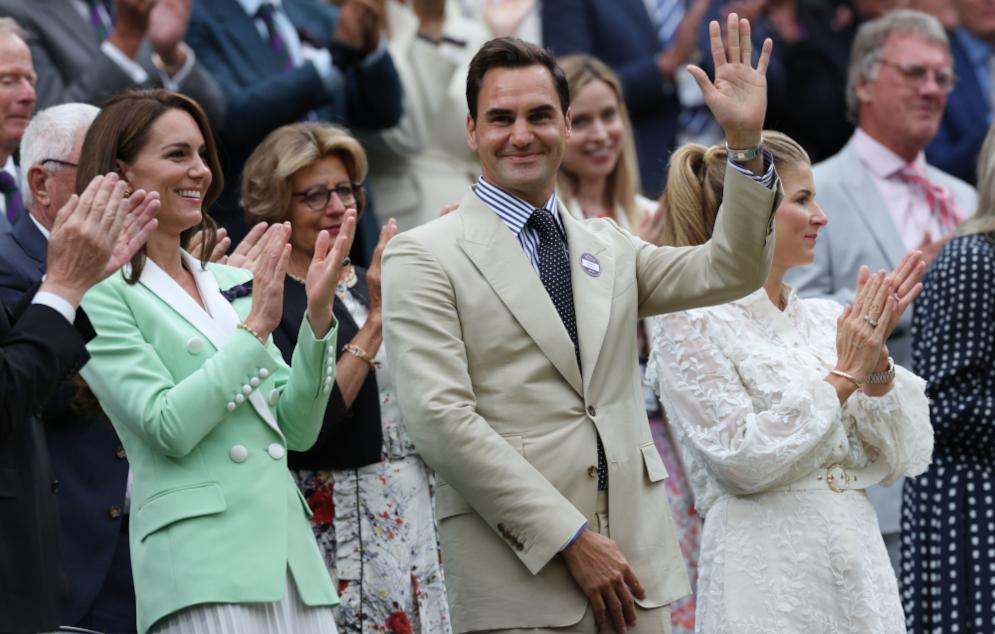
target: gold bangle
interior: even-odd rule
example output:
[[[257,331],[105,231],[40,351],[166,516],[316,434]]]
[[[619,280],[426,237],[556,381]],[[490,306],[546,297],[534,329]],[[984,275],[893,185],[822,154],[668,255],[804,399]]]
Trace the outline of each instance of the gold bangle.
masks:
[[[359,347],[350,343],[348,343],[343,346],[342,351],[351,353],[352,355],[365,362],[369,365],[371,369],[377,369],[381,366],[380,362],[371,357],[366,351]]]
[[[266,342],[264,338],[256,331],[251,327],[244,322],[242,322],[237,325],[237,327],[246,331],[256,338],[261,344],[265,346]]]
[[[833,369],[829,372],[832,374],[847,379],[855,385],[856,389],[860,390],[862,387],[862,382],[852,375],[845,372]]]

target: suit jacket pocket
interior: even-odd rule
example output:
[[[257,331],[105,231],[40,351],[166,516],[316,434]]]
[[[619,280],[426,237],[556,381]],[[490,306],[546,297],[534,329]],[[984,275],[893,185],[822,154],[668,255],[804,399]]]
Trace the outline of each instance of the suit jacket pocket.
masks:
[[[656,482],[665,479],[669,475],[655,444],[651,442],[641,445],[640,448],[642,454],[647,476],[650,482]]]
[[[461,494],[456,491],[451,485],[443,482],[439,482],[436,491],[436,511],[438,520],[441,521],[447,518],[459,515],[473,512],[473,509]]]
[[[20,490],[20,477],[16,469],[8,468],[0,468],[0,498],[14,498],[18,497]]]
[[[210,482],[177,488],[161,492],[144,503],[139,510],[136,518],[138,537],[143,540],[153,533],[174,523],[189,518],[219,513],[225,511],[227,507],[222,488],[216,483]]]

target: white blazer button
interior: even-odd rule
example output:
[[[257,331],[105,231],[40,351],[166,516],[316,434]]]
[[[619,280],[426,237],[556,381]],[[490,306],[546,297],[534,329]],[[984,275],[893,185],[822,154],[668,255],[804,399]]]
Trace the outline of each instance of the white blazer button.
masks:
[[[200,337],[194,336],[187,341],[186,347],[189,353],[194,355],[198,354],[203,351],[204,345],[204,341]]]
[[[247,396],[251,394],[252,390],[251,386],[247,384],[246,384],[242,386],[242,393]]]
[[[240,404],[244,401],[245,397],[241,394],[240,393],[235,395],[234,399],[236,403]]]
[[[265,379],[269,376],[269,370],[266,368],[260,368],[258,374],[260,378]]]
[[[249,382],[252,387],[258,387],[260,383],[260,379],[256,377],[252,377]]]
[[[334,376],[335,368],[333,365],[330,365],[326,367],[326,377],[330,377]]]
[[[285,450],[283,446],[278,443],[271,443],[266,450],[272,459],[277,460],[283,458],[285,454]]]
[[[270,393],[269,397],[269,401],[270,405],[276,405],[280,397],[279,391],[277,389],[273,389]]]
[[[236,403],[232,401],[229,401],[226,405],[227,410],[230,412],[234,411],[236,408]]]
[[[245,461],[248,455],[248,451],[246,447],[239,444],[231,447],[229,453],[230,459],[234,462],[239,464]]]

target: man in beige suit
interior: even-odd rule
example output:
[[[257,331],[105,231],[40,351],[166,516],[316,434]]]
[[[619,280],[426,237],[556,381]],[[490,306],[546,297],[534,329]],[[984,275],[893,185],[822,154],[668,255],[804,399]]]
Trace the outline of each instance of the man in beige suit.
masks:
[[[670,632],[669,603],[690,591],[667,503],[664,466],[654,446],[644,410],[635,339],[637,317],[730,301],[759,288],[766,277],[773,248],[772,220],[778,197],[775,175],[760,147],[770,43],[766,42],[756,70],[750,66],[748,24],[731,15],[727,60],[717,24],[711,24],[717,73],[714,85],[700,69],[691,69],[741,163],[727,169],[725,199],[712,242],[697,248],[659,248],[633,237],[608,220],[575,221],[556,201],[555,178],[570,127],[569,98],[564,75],[546,51],[513,38],[492,39],[473,58],[467,80],[467,140],[480,157],[483,175],[455,212],[398,236],[388,246],[382,263],[385,338],[399,403],[419,452],[438,473],[437,509],[453,625],[456,632],[523,631],[594,634],[607,620],[620,632]]]

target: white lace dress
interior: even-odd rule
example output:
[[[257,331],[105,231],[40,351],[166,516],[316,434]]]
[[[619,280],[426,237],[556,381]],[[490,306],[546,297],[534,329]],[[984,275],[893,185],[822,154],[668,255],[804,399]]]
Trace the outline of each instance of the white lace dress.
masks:
[[[841,408],[834,388],[822,379],[835,365],[835,329],[842,306],[829,300],[799,299],[790,291],[785,312],[778,311],[762,289],[741,300],[715,307],[662,316],[650,320],[652,347],[647,376],[658,391],[681,444],[699,513],[705,518],[698,585],[696,631],[709,634],[872,634],[905,633],[905,623],[894,574],[872,508],[862,490],[836,493],[830,490],[774,491],[834,462],[860,469],[872,459],[886,461],[889,481],[901,475],[917,476],[929,465],[933,441],[923,380],[898,367],[894,387],[885,397],[872,398],[858,392]]]

